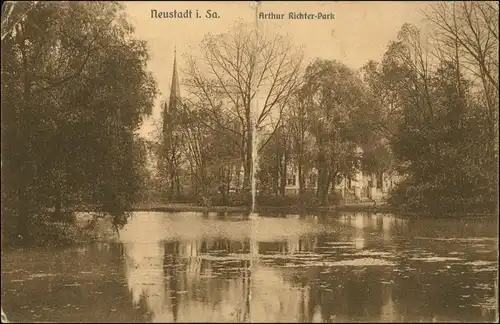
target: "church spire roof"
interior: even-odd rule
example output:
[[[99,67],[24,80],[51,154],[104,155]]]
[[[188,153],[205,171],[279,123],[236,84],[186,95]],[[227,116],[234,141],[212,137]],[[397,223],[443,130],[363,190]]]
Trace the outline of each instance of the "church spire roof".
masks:
[[[180,90],[179,79],[177,71],[176,56],[176,49],[174,46],[174,57],[173,68],[171,86],[169,105],[170,110],[175,109],[175,106],[180,99]]]

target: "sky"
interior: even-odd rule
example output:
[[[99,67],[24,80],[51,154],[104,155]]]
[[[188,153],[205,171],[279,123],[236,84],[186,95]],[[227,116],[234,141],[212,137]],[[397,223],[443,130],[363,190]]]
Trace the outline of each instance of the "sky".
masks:
[[[422,12],[430,3],[417,1],[394,2],[367,2],[335,1],[309,2],[265,1],[260,4],[259,11],[266,13],[285,14],[285,19],[259,19],[259,28],[267,33],[275,32],[289,36],[292,44],[303,48],[305,65],[316,58],[339,60],[353,69],[358,69],[370,60],[380,60],[390,41],[395,40],[398,32],[404,23],[410,23],[425,29],[424,16]],[[152,116],[145,120],[140,131],[141,136],[152,138],[153,124],[161,120],[160,100],[169,96],[175,47],[177,54],[177,63],[181,80],[184,63],[183,55],[197,49],[203,37],[208,33],[224,33],[238,20],[256,22],[255,11],[249,1],[241,1],[145,2],[124,2],[129,20],[135,28],[135,37],[147,41],[150,54],[149,68],[156,79],[161,93],[153,110]],[[287,19],[290,12],[303,13],[333,13],[336,19],[322,19],[300,20]],[[152,18],[152,10],[159,12],[183,11],[192,10],[191,18]],[[205,18],[207,10],[217,13],[218,18]],[[202,18],[195,18],[197,9]]]

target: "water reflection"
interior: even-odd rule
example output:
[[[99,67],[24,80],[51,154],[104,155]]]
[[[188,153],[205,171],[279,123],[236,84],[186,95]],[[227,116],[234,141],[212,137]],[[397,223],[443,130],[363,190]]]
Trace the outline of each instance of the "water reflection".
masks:
[[[205,217],[191,219],[193,231],[183,240],[175,240],[179,234],[175,229],[184,226],[183,221],[175,220],[165,228],[164,235],[167,239],[154,244],[155,239],[161,236],[132,223],[122,234],[125,256],[125,273],[136,304],[144,297],[153,321],[164,322],[185,322],[208,321],[231,322],[262,321],[269,320],[269,309],[281,309],[281,312],[276,312],[273,321],[303,321],[303,312],[297,312],[298,304],[307,304],[307,289],[295,289],[291,283],[286,284],[278,269],[259,264],[259,256],[266,250],[266,242],[279,253],[294,254],[314,249],[316,240],[303,241],[296,233],[283,234],[281,230],[275,232],[277,225],[282,225],[279,219],[271,219],[264,224],[255,222],[236,225],[236,233],[244,234],[238,229],[247,229],[247,233],[236,240],[236,235],[227,228],[228,223],[214,223],[218,228],[218,234],[226,233],[229,239],[220,239],[211,234]],[[150,225],[161,220],[150,214],[146,214],[149,228],[162,228],[160,224]],[[273,242],[278,233],[285,240],[281,242]],[[292,222],[291,227],[303,233],[303,229]],[[287,287],[286,291],[274,287]],[[140,218],[135,216],[134,221]]]
[[[150,223],[159,222],[153,228],[161,228],[163,232],[157,245],[148,244],[150,252],[136,253],[134,249],[145,250],[146,246],[134,247],[135,242],[151,241],[154,235],[140,230],[132,224],[123,234],[127,268],[135,269],[126,273],[132,290],[141,290],[152,315],[152,321],[185,322],[208,321],[231,322],[275,322],[394,321],[473,319],[488,317],[481,308],[450,298],[467,279],[464,271],[452,271],[449,264],[430,262],[436,251],[418,245],[408,248],[408,241],[401,245],[395,244],[408,234],[408,222],[386,214],[368,215],[359,213],[339,214],[336,220],[342,226],[334,227],[324,225],[314,216],[309,217],[261,218],[255,221],[222,221],[218,218],[189,216],[190,233],[183,231],[189,220],[163,215],[142,215]],[[441,282],[442,291],[448,292],[446,299],[439,290],[433,289],[435,282]],[[444,308],[439,308],[428,301],[437,298]],[[423,303],[415,312],[414,304],[420,297]],[[153,279],[159,290],[147,289]],[[132,276],[133,270],[150,274]],[[422,256],[416,264],[410,260],[417,255]],[[491,271],[489,275],[479,280],[491,281]],[[140,262],[147,264],[143,267],[131,266]],[[474,299],[477,303],[482,299],[479,293]],[[426,277],[419,275],[417,271],[423,271]],[[441,276],[446,273],[450,276],[446,279]]]
[[[319,215],[283,215],[279,217],[263,217],[250,221],[240,214],[192,213],[137,213],[120,235],[121,244],[97,244],[63,250],[38,250],[12,251],[2,255],[2,290],[3,306],[11,318],[18,321],[185,322],[346,322],[491,321],[496,318],[495,278],[498,270],[496,228],[485,221],[425,220],[402,219],[389,214],[342,213]],[[47,287],[52,297],[46,298]]]
[[[125,258],[125,275],[127,279],[128,288],[132,295],[133,306],[138,306],[144,298],[147,308],[151,313],[155,314],[161,311],[165,302],[164,285],[163,261],[164,249],[163,244],[147,243],[149,244],[133,243],[124,243]]]

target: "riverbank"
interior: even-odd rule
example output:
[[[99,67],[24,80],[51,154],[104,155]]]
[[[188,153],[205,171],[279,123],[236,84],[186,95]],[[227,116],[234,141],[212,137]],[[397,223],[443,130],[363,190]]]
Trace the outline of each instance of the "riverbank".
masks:
[[[376,204],[372,202],[364,202],[362,203],[357,203],[334,205],[326,207],[314,207],[286,206],[257,206],[256,213],[289,213],[291,214],[306,213],[351,212],[384,213],[393,213],[404,217],[413,218],[471,218],[498,217],[499,213],[477,212],[450,213],[437,215],[422,210],[414,211],[402,210],[390,205],[382,203]],[[242,206],[212,206],[206,207],[188,203],[172,203],[170,204],[148,204],[136,205],[132,211],[137,212],[143,211],[148,212],[219,212],[248,213],[250,212],[249,208]]]
[[[59,246],[79,244],[93,242],[115,242],[119,240],[119,236],[112,224],[111,216],[98,217],[94,219],[94,212],[88,211],[86,212],[78,212],[75,216],[75,223],[71,224],[58,222],[45,222],[37,225],[33,232],[35,240],[34,244],[40,246]],[[391,213],[399,217],[417,220],[421,219],[454,219],[462,221],[475,221],[483,219],[498,219],[498,214],[484,213],[471,213],[432,215],[424,211],[414,212],[402,211],[385,204],[359,203],[355,204],[334,205],[329,207],[301,208],[297,206],[280,206],[276,207],[266,206],[257,207],[256,213],[265,216],[284,214],[304,214],[329,215],[333,217],[338,212],[383,213]],[[222,213],[236,213],[249,214],[249,209],[244,207],[230,206],[215,206],[207,207],[186,203],[173,203],[169,204],[150,204],[136,205],[131,212],[168,212],[175,213],[190,212],[205,213],[209,212]],[[6,245],[13,247],[22,246],[25,242],[16,240]],[[6,246],[3,234],[2,236],[2,249]]]
[[[368,203],[360,203],[350,204],[334,205],[326,207],[311,207],[289,206],[257,206],[256,213],[275,212],[285,212],[289,213],[306,212],[326,212],[339,211],[362,212],[395,212],[396,210],[392,207],[386,204],[375,204],[370,202]],[[172,203],[170,204],[145,204],[135,206],[132,211],[170,212],[249,212],[249,208],[242,206],[211,206],[207,207],[186,203]]]
[[[1,250],[5,249],[25,247],[60,247],[91,243],[92,242],[110,242],[117,241],[119,237],[115,229],[113,228],[111,216],[107,216],[95,219],[92,223],[93,213],[85,212],[80,212],[75,215],[74,222],[70,223],[66,222],[50,221],[40,221],[30,225],[30,232],[31,236],[28,242],[21,236],[14,237],[14,236],[7,237],[2,234],[2,239]]]

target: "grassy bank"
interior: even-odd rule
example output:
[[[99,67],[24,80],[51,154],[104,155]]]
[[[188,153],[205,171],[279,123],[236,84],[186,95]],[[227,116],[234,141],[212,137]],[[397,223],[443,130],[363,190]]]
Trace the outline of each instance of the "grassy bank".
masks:
[[[344,212],[392,213],[411,218],[457,218],[498,217],[499,213],[473,212],[464,211],[459,213],[447,213],[437,214],[429,212],[425,210],[406,210],[397,208],[387,204],[375,204],[370,202],[368,203],[360,203],[342,204],[325,207],[307,207],[294,205],[288,206],[257,206],[256,213],[287,213],[294,214],[298,213],[333,212],[337,211]],[[170,212],[233,212],[250,213],[249,208],[244,206],[211,206],[207,207],[189,203],[173,203],[169,204],[148,204],[136,205],[133,211]]]
[[[287,212],[291,213],[304,212],[316,212],[339,211],[366,212],[390,212],[395,211],[391,206],[383,204],[374,205],[373,203],[360,203],[356,204],[352,204],[334,205],[326,207],[312,207],[290,206],[257,206],[256,212]],[[248,212],[250,211],[248,207],[240,206],[211,206],[207,207],[194,204],[182,203],[174,203],[170,204],[149,204],[137,205],[132,211],[176,212]]]
[[[3,235],[9,232],[14,232],[13,229],[9,230],[2,228],[2,248],[35,246],[38,247],[57,247],[74,245],[100,241],[112,241],[117,239],[117,234],[112,225],[111,217],[106,217],[98,218],[93,221],[92,213],[77,213],[72,222],[55,221],[43,218],[35,221],[29,225],[30,239],[19,236]]]

